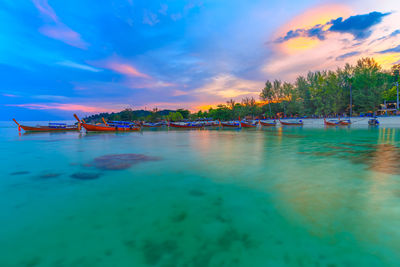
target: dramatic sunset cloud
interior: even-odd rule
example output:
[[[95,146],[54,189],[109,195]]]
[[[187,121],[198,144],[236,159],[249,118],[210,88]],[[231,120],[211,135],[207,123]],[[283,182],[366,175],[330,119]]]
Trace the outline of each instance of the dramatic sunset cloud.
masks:
[[[358,1],[259,1],[234,0],[144,1],[113,0],[109,1],[86,0],[52,1],[45,0],[15,1],[7,0],[2,2],[0,17],[4,27],[0,27],[0,72],[2,76],[2,87],[0,97],[1,114],[5,120],[15,113],[26,115],[25,119],[52,116],[69,118],[74,110],[89,113],[121,109],[126,107],[141,108],[188,108],[194,111],[215,106],[232,98],[239,102],[245,97],[257,98],[266,81],[277,79],[292,81],[311,70],[335,69],[347,63],[353,64],[361,57],[374,57],[386,70],[400,61],[400,8],[396,0],[376,2],[372,0]]]

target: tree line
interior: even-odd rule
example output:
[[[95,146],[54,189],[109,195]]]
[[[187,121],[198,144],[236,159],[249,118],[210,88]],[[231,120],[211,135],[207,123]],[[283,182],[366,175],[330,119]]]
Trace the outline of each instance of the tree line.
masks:
[[[350,115],[351,110],[354,116],[363,113],[372,113],[377,111],[384,100],[389,101],[395,101],[397,97],[397,90],[394,82],[399,81],[400,64],[393,65],[391,70],[385,70],[372,58],[362,58],[354,65],[347,64],[342,68],[338,68],[334,71],[329,70],[319,71],[311,71],[305,76],[298,76],[293,83],[279,80],[271,81],[267,80],[259,95],[260,103],[253,97],[245,97],[239,102],[231,99],[215,108],[211,108],[207,111],[200,111],[193,113],[186,109],[170,110],[160,110],[156,109],[149,111],[126,109],[118,113],[104,113],[91,116],[86,119],[90,121],[100,122],[102,116],[109,120],[119,120],[130,121],[135,120],[158,121],[164,119],[174,121],[186,120],[207,119],[233,120],[239,117],[268,117],[273,118],[277,116],[290,117],[301,117],[306,116],[310,117],[346,115]],[[350,106],[350,94],[352,103]]]

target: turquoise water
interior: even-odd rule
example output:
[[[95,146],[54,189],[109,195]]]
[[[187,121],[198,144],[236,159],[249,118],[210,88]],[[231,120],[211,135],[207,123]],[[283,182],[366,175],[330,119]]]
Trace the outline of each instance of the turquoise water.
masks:
[[[14,126],[5,123],[0,130],[0,208],[0,266],[340,266],[398,266],[400,262],[400,129],[392,128],[357,129],[347,128],[272,128],[260,130],[150,130],[139,133],[122,133],[90,134],[68,133],[19,134]],[[126,156],[108,156],[116,154],[141,154]]]

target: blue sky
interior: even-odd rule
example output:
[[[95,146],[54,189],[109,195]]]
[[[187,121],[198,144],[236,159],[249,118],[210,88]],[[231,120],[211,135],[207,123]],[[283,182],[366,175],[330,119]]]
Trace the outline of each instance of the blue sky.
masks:
[[[109,1],[41,0],[25,1],[3,0],[0,9],[0,69],[2,84],[0,90],[0,119],[5,120],[15,117],[25,120],[42,120],[68,118],[75,112],[81,115],[106,111],[117,111],[127,107],[135,108],[187,108],[195,110],[224,102],[231,98],[238,100],[246,96],[257,96],[265,81],[276,78],[293,81],[296,76],[317,69],[332,69],[363,56],[373,56],[386,68],[400,60],[400,27],[397,1],[385,1],[379,5],[371,1],[255,1],[235,0],[147,1],[127,0]]]

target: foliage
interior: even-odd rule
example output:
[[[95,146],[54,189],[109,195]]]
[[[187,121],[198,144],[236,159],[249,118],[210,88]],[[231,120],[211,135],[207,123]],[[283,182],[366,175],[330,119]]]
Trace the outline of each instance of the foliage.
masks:
[[[374,112],[384,100],[396,100],[397,91],[393,81],[399,81],[399,75],[395,75],[400,69],[400,64],[394,65],[390,71],[383,70],[373,58],[362,58],[353,66],[348,64],[333,71],[311,71],[305,76],[298,76],[293,83],[277,80],[271,81],[267,80],[259,95],[261,103],[257,103],[253,97],[245,97],[239,102],[233,99],[228,100],[225,104],[220,104],[215,108],[211,108],[207,111],[201,111],[191,114],[189,110],[179,109],[175,111],[167,110],[160,111],[156,109],[152,111],[126,109],[118,113],[104,113],[91,116],[86,120],[98,122],[103,117],[109,120],[137,120],[158,121],[162,119],[168,119],[174,121],[188,119],[192,120],[210,118],[218,120],[235,120],[239,117],[253,117],[300,116],[350,115],[350,99],[352,99],[352,109],[355,113]],[[352,97],[349,96],[352,91]]]

